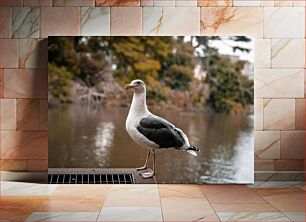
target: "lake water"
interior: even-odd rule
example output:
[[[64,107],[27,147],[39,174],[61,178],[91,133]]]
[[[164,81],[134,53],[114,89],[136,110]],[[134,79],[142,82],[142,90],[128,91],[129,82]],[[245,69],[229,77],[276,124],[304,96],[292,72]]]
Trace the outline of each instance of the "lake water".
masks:
[[[208,113],[204,112],[191,113],[165,109],[153,109],[152,112],[165,118],[173,123],[187,134],[191,143],[200,149],[199,155],[195,157],[185,152],[176,150],[164,150],[157,153],[157,182],[162,183],[251,183],[253,179],[253,115],[238,114],[234,115]],[[134,168],[144,165],[147,150],[139,146],[130,139],[125,129],[125,122],[129,108],[121,107],[106,107],[92,108],[75,104],[71,104],[49,109],[49,167],[56,168]]]

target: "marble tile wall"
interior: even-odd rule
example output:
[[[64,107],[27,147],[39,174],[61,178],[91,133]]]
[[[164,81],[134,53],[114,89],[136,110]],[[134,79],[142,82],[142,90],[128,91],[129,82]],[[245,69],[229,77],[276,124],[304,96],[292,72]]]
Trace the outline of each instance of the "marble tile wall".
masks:
[[[47,37],[61,35],[195,35],[247,35],[254,38],[255,46],[255,126],[255,170],[258,178],[278,178],[285,179],[288,171],[295,174],[288,179],[300,178],[304,159],[306,74],[305,67],[305,0],[300,0],[0,0],[0,61],[1,165],[3,170],[22,171],[45,171],[47,167],[48,116],[47,91]],[[161,204],[167,204],[167,198]]]

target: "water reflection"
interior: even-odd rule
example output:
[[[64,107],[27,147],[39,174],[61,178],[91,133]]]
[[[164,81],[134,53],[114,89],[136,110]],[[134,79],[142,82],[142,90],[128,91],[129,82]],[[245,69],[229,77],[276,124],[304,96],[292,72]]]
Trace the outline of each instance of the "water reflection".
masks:
[[[253,178],[253,116],[239,115],[227,115],[207,113],[189,113],[163,109],[154,109],[154,113],[166,118],[185,131],[194,145],[202,150],[196,158],[187,153],[174,150],[165,150],[157,153],[157,180],[161,183],[201,183],[205,182],[224,183],[244,183],[251,182]],[[140,147],[131,140],[125,130],[125,121],[129,108],[117,107],[102,107],[94,109],[75,105],[66,105],[59,108],[49,109],[49,167],[85,167],[124,168],[141,166],[145,162],[146,149]]]

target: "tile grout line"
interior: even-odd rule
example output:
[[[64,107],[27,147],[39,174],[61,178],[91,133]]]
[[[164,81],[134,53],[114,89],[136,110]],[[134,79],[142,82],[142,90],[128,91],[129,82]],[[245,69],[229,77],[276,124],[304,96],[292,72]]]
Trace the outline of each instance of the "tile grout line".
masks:
[[[160,190],[159,184],[155,184],[157,185],[159,200],[160,204],[160,207],[162,219],[163,222],[165,221],[164,218],[162,207],[161,199]]]
[[[215,214],[219,220],[221,222],[222,222],[222,221],[218,214],[214,208],[209,200],[205,195],[201,188],[200,189],[200,185],[197,185],[197,186],[200,190],[200,191],[205,199],[206,199],[210,206],[213,210],[215,213]]]

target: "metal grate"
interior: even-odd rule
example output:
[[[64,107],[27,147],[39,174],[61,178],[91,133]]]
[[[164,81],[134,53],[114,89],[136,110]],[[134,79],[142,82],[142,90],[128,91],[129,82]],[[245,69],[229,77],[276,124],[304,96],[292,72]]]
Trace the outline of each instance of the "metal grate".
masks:
[[[48,183],[51,184],[135,184],[134,179],[132,174],[50,174],[49,172],[48,177]]]

